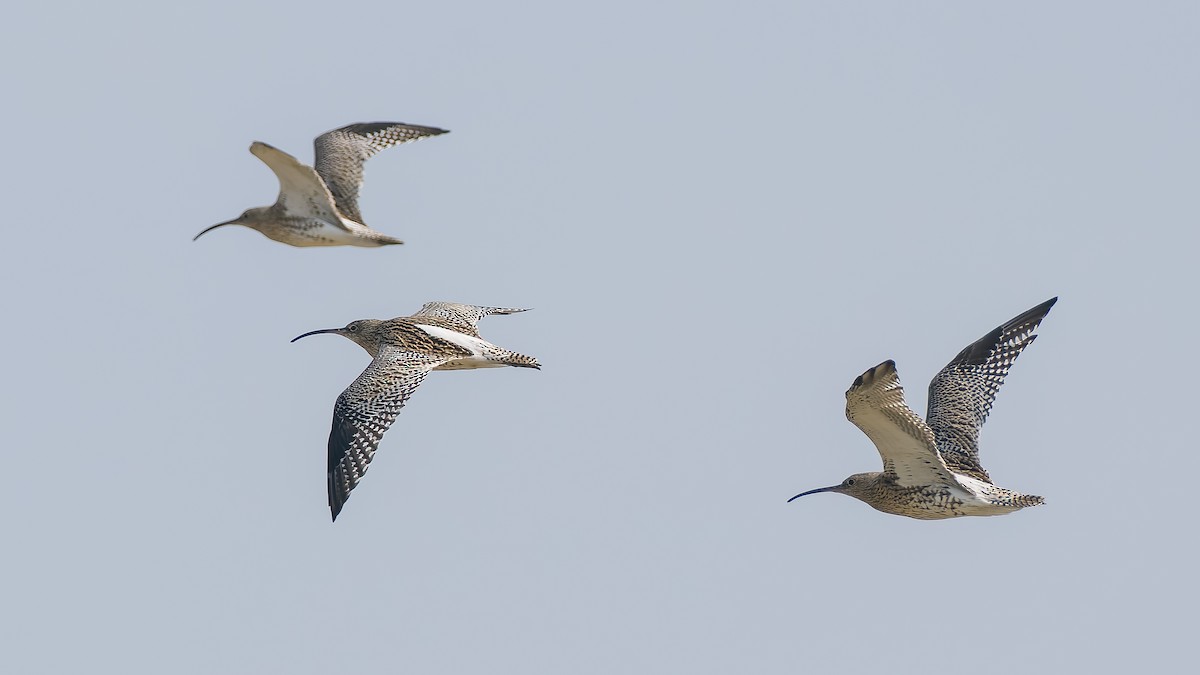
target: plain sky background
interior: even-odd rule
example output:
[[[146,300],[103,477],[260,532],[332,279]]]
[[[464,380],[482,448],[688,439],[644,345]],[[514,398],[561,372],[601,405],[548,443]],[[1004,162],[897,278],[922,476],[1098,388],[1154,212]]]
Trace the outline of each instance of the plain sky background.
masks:
[[[698,674],[830,672],[1163,672],[1194,663],[1198,592],[1196,398],[1197,186],[1200,179],[1200,9],[1188,2],[613,2],[25,3],[6,9],[2,37],[5,223],[2,250],[5,372],[0,390],[6,471],[0,593],[0,649],[7,673],[309,673]],[[1061,298],[1010,375],[982,437],[983,462],[999,485],[1046,497],[1047,505],[1002,517],[925,522],[885,515],[845,496],[788,497],[880,466],[873,445],[843,417],[844,391],[862,370],[894,357],[912,406],[923,413],[928,379],[968,342],[1053,295]],[[369,362],[359,347],[331,335],[288,344],[300,332],[410,313],[432,299],[536,308],[482,322],[484,337],[540,359],[545,369],[433,373],[407,405],[336,525],[329,522],[325,491],[326,441],[333,401]],[[190,240],[203,228],[275,199],[276,179],[246,148],[260,139],[312,162],[312,137],[347,123],[380,120],[444,126],[453,133],[387,151],[368,162],[362,204],[367,223],[408,243],[386,249],[295,249],[235,227]]]

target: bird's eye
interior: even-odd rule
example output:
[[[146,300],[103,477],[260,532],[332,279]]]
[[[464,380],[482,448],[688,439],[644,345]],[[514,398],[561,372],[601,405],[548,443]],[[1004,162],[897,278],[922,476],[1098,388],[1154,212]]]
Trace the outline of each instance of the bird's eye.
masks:
[[[851,478],[847,478],[849,479],[846,479],[845,484],[847,486],[853,486],[855,482],[855,480]]]
[[[347,330],[352,333],[357,332],[359,329],[359,324],[357,323],[352,323],[348,325]]]

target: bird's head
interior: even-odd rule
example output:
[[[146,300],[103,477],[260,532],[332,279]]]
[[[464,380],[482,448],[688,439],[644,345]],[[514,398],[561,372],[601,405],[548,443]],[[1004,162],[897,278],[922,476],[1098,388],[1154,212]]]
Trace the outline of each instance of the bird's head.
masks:
[[[330,333],[341,335],[353,341],[364,349],[373,357],[378,353],[384,321],[375,319],[362,319],[351,322],[342,328],[322,329],[309,332],[296,337],[290,342],[294,342],[304,337],[317,334]]]
[[[788,500],[790,502],[800,497],[823,492],[835,492],[848,495],[865,501],[864,496],[874,485],[881,475],[878,471],[863,473],[853,474],[837,485],[810,490],[799,494]]]

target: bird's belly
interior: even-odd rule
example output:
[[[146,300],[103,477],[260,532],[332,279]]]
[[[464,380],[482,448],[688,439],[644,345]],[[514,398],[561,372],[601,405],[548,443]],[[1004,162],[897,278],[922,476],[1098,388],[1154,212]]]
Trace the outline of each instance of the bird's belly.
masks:
[[[349,232],[345,229],[316,218],[288,218],[282,221],[266,224],[259,230],[268,237],[280,242],[299,247],[332,246],[346,245],[375,247],[381,244],[368,240]]]
[[[458,358],[438,366],[433,370],[459,370],[504,367],[506,364],[492,360],[482,356],[470,356],[468,357]]]
[[[901,490],[891,499],[881,500],[870,504],[876,509],[887,513],[925,520],[945,519],[966,516],[985,516],[1005,514],[1018,509],[1013,507],[996,505],[982,496],[960,486],[939,485]]]

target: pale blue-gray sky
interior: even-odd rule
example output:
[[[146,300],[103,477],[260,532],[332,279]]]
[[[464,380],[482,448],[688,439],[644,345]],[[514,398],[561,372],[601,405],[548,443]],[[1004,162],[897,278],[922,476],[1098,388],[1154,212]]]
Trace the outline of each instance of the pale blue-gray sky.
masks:
[[[2,261],[8,362],[1,392],[7,465],[0,632],[7,673],[658,673],[932,672],[948,661],[980,673],[1166,671],[1191,659],[1197,592],[1193,357],[1200,141],[1200,11],[1191,3],[613,2],[585,6],[558,2],[90,4],[29,4],[9,10],[3,30],[6,223]],[[1011,374],[982,437],[984,462],[1000,485],[1046,497],[1048,505],[1001,518],[922,522],[888,516],[836,494],[784,500],[879,465],[871,443],[843,418],[843,391],[864,368],[894,357],[914,408],[923,411],[927,380],[966,343],[1053,294],[1062,297]],[[333,399],[368,363],[360,348],[332,336],[288,344],[296,334],[361,318],[406,315],[433,298],[537,309],[483,322],[483,335],[541,360],[545,369],[434,373],[406,407],[336,525],[330,524],[324,493],[325,443]],[[368,164],[362,206],[369,224],[408,243],[385,249],[293,249],[239,227],[192,235],[275,197],[275,177],[245,149],[259,139],[310,161],[313,136],[346,123],[380,119],[443,126],[453,133],[382,153]]]

